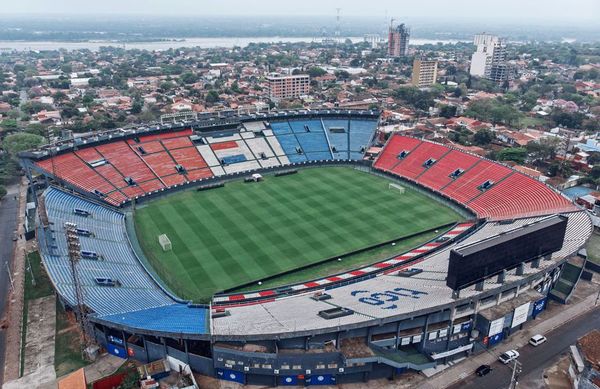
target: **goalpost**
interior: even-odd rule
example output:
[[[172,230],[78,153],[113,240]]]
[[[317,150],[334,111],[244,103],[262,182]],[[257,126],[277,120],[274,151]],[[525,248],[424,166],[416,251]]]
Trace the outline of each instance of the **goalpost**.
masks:
[[[401,194],[405,193],[405,188],[402,186],[398,184],[393,183],[389,183],[388,189],[391,189],[396,190]]]
[[[163,234],[158,236],[158,240],[164,252],[172,250],[172,245],[170,240],[166,234]]]

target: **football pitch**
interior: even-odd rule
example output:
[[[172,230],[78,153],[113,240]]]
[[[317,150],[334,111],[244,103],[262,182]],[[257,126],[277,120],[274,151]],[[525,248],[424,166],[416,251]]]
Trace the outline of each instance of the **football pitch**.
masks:
[[[462,219],[454,210],[406,187],[405,193],[389,188],[390,180],[348,167],[322,167],[302,169],[296,174],[278,177],[267,175],[264,181],[256,183],[228,182],[225,187],[203,191],[190,190],[153,201],[135,210],[136,233],[144,252],[154,269],[165,283],[181,297],[198,302],[207,301],[214,293],[273,276],[355,250],[419,232]],[[159,234],[166,234],[172,242],[172,251],[163,252],[158,242]],[[430,239],[431,235],[424,234],[422,241]],[[374,262],[364,258],[364,264]],[[313,278],[328,274],[313,274]]]

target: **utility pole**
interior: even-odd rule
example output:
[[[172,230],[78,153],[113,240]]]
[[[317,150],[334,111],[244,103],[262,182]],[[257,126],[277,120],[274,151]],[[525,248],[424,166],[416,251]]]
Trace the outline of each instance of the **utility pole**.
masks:
[[[509,384],[509,389],[516,389],[518,385],[518,381],[519,375],[522,371],[522,365],[516,358],[514,361],[513,368],[510,385]]]

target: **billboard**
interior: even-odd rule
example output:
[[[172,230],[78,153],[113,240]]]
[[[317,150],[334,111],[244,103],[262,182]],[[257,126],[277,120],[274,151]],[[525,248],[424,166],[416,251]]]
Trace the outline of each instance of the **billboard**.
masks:
[[[511,327],[512,328],[513,328],[527,321],[527,317],[529,312],[529,309],[531,304],[532,303],[528,302],[516,308],[514,311]]]
[[[453,249],[450,253],[447,281],[447,286],[455,290],[464,288],[497,274],[506,269],[511,269],[522,263],[532,260],[538,257],[550,254],[561,249],[564,240],[568,218],[561,215],[549,217],[538,222],[523,226],[501,234]]]
[[[504,317],[495,320],[490,323],[490,327],[488,332],[488,336],[490,337],[500,333],[502,333],[504,326]]]

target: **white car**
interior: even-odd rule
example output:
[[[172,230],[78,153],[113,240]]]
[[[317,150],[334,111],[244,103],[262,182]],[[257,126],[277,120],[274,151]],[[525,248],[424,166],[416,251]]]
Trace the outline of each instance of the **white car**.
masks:
[[[515,350],[509,350],[499,356],[499,359],[503,364],[507,364],[514,360],[518,358],[520,354]]]
[[[529,343],[530,344],[535,347],[547,341],[547,339],[546,337],[539,334],[537,334],[530,338]]]

